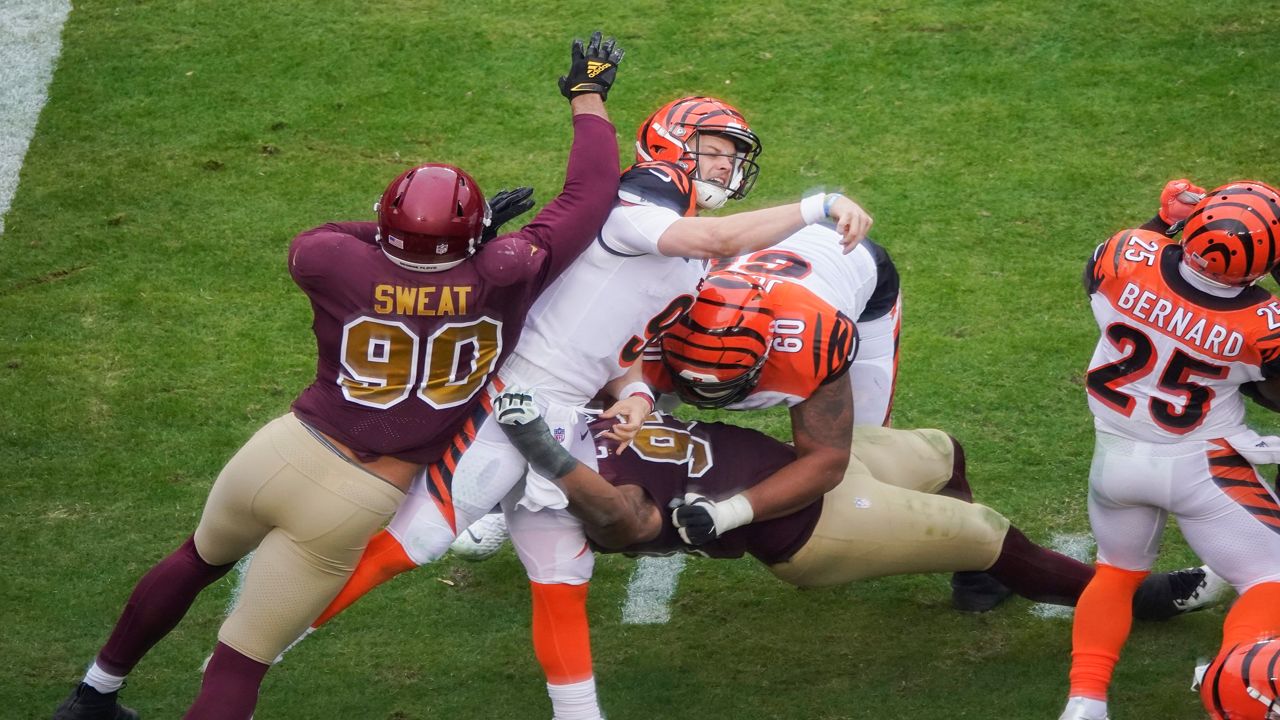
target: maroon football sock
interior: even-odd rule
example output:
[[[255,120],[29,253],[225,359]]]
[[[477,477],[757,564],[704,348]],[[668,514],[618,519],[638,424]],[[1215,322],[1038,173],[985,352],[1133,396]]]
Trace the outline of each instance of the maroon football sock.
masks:
[[[175,551],[152,568],[136,585],[110,637],[99,653],[97,663],[104,670],[115,675],[127,675],[142,657],[181,620],[200,591],[229,571],[235,563],[218,566],[210,565],[198,556],[192,536]]]
[[[939,490],[937,494],[955,498],[968,502],[973,502],[973,495],[966,476],[966,466],[965,455],[962,447],[954,438],[950,438],[954,449],[953,472],[947,483]]]
[[[258,698],[260,685],[270,666],[252,659],[219,642],[205,671],[200,693],[193,704],[184,716],[184,720],[248,720],[252,717]]]
[[[1094,567],[1033,543],[1018,529],[1011,526],[1006,534],[999,557],[987,572],[1017,594],[1038,602],[1074,606],[1095,571]]]

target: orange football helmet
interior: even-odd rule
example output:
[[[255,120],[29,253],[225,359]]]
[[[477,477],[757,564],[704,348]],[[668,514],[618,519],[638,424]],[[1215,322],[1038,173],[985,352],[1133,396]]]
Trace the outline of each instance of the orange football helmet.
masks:
[[[705,281],[694,304],[674,325],[659,337],[662,360],[681,399],[689,404],[703,408],[725,407],[746,397],[757,384],[772,341],[774,312],[763,287],[749,276],[728,272],[711,275]]]
[[[1182,231],[1183,260],[1191,270],[1213,282],[1229,286],[1247,286],[1268,273],[1280,259],[1280,193],[1265,183],[1242,180],[1211,190],[1193,209]]]
[[[1239,644],[1219,656],[1208,666],[1200,688],[1202,703],[1213,720],[1280,720],[1280,691],[1277,675],[1280,671],[1280,639],[1272,638],[1249,644]]]
[[[479,186],[467,173],[452,165],[428,163],[407,170],[390,183],[374,208],[377,215],[377,239],[386,255],[399,265],[415,271],[436,272],[456,266],[475,252],[485,227],[491,223],[491,211]]]
[[[740,112],[728,103],[709,97],[687,97],[671,101],[655,112],[638,128],[636,144],[636,162],[659,160],[674,163],[690,175],[698,191],[698,204],[711,210],[721,206],[729,199],[741,199],[751,190],[760,169],[756,161],[762,149],[760,141]],[[719,154],[700,149],[699,134],[713,134],[727,137],[734,143],[736,150],[733,159],[733,169],[727,185],[698,177],[698,157]]]

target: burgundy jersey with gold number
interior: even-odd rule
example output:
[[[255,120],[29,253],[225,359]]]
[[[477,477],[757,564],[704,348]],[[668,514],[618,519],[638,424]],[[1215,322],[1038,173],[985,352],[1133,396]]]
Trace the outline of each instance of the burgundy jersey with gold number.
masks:
[[[312,301],[318,355],[316,379],[292,405],[301,420],[347,445],[366,462],[384,454],[420,464],[437,460],[483,399],[482,390],[516,344],[524,319],[535,299],[595,237],[616,198],[617,166],[597,159],[617,156],[614,127],[602,118],[580,114],[574,118],[575,136],[563,192],[521,230],[501,236],[481,247],[470,260],[443,272],[414,272],[389,261],[375,241],[375,223],[331,223],[298,235],[289,249],[289,269],[295,281]]]
[[[616,456],[613,441],[597,438],[599,473],[613,485],[639,485],[661,511],[663,526],[656,539],[609,552],[667,555],[679,552],[694,552],[717,558],[738,558],[747,552],[768,565],[786,561],[807,542],[820,515],[823,502],[821,498],[793,514],[753,523],[731,530],[708,544],[691,546],[684,543],[671,521],[672,500],[683,500],[686,492],[695,492],[714,500],[723,500],[752,487],[795,459],[794,448],[754,430],[718,423],[685,422],[665,415],[653,415],[647,420],[628,449]],[[606,426],[600,422],[592,427],[597,431]]]

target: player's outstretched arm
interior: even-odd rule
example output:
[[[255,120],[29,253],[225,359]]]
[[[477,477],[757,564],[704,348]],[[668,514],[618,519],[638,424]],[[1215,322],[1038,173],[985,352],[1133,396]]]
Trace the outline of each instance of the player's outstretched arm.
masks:
[[[851,387],[847,373],[836,380],[821,386],[807,399],[791,409],[793,439],[797,452],[796,459],[744,493],[754,508],[756,520],[766,520],[795,512],[813,502],[839,484],[847,467],[851,450],[853,426],[853,408]]]
[[[569,498],[569,511],[583,522],[587,535],[604,547],[614,549],[653,539],[661,529],[661,519],[655,507],[640,493],[627,492],[614,486],[592,469],[579,462],[556,440],[529,394],[517,391],[507,391],[495,401],[495,414],[501,428],[534,470],[557,483]]]
[[[807,506],[838,485],[848,465],[852,441],[852,394],[847,374],[821,387],[809,398],[792,409],[792,429],[798,457],[753,487],[726,499],[715,501],[695,493],[687,493],[682,504],[672,509],[671,520],[685,542],[692,545],[705,544],[738,527],[791,514]]]
[[[837,193],[811,195],[800,202],[720,217],[681,218],[665,230],[658,242],[659,251],[666,256],[698,258],[735,257],[772,246],[807,225],[826,220],[832,220],[841,236],[840,242],[847,254],[865,237],[873,220],[859,204]]]
[[[617,134],[604,109],[604,99],[612,85],[624,51],[611,39],[601,41],[601,32],[596,32],[585,46],[580,39],[573,42],[570,72],[559,80],[560,91],[568,98],[573,110],[574,141],[570,151],[565,183],[561,192],[520,231],[523,240],[535,247],[501,247],[528,263],[536,260],[544,286],[553,280],[593,241],[617,199],[619,176]]]

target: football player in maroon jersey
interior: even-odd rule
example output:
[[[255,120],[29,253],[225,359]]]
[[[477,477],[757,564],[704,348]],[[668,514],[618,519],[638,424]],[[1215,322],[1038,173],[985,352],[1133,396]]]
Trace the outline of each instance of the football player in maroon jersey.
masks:
[[[376,207],[377,222],[331,223],[298,235],[288,250],[289,273],[312,303],[317,351],[317,378],[293,403],[292,410],[267,424],[233,456],[214,483],[195,533],[139,581],[111,635],[80,684],[54,713],[55,720],[130,720],[139,714],[118,704],[117,691],[146,652],[181,620],[198,593],[256,548],[237,609],[224,622],[198,696],[185,718],[250,719],[263,677],[278,654],[300,634],[342,587],[370,538],[394,513],[417,471],[442,457],[452,439],[489,400],[482,391],[514,346],[531,303],[595,237],[617,197],[619,171],[616,135],[603,104],[624,51],[597,32],[586,47],[575,41],[570,72],[560,80],[561,91],[571,102],[574,135],[563,192],[520,231],[492,238],[495,212],[503,221],[530,207],[527,190],[504,194],[497,208],[490,206],[473,177],[451,165],[424,164],[402,173],[389,184]]]
[[[711,532],[710,517],[679,524],[674,521],[675,510],[700,505],[753,487],[796,456],[795,448],[754,430],[720,423],[685,422],[665,415],[650,415],[625,452],[615,454],[616,442],[597,434],[599,473],[574,459],[558,445],[528,395],[512,389],[499,397],[494,407],[501,425],[532,466],[555,478],[570,499],[570,511],[583,522],[588,539],[596,551],[644,554],[694,552],[716,558],[756,557],[783,581],[801,587],[825,586],[875,577],[910,573],[986,570],[1023,596],[1041,602],[1073,606],[1094,572],[1092,567],[1033,543],[996,511],[972,501],[961,445],[942,431],[859,426],[854,432],[854,452],[842,482],[831,492],[796,511],[768,520],[749,523],[690,546],[691,534]],[[1135,612],[1144,619],[1163,619],[1193,607],[1169,592],[1169,578],[1155,576],[1134,601]],[[517,552],[537,552],[541,549],[518,546]]]

